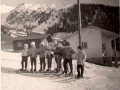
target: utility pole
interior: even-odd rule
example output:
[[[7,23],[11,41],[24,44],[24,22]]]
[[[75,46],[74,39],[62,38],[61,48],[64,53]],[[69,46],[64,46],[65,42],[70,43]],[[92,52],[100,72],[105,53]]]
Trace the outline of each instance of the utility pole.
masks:
[[[79,46],[82,46],[81,37],[81,11],[80,2],[81,1],[77,0],[77,6],[78,10],[77,8],[78,12],[77,10],[78,20],[78,36],[79,42]]]
[[[113,38],[114,46],[114,50],[115,56],[114,54],[115,63],[115,67],[118,68],[118,61],[116,48],[116,40],[117,39]]]

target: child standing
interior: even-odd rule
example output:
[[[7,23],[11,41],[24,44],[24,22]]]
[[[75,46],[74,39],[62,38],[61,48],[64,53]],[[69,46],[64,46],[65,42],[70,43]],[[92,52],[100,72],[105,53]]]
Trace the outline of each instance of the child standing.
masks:
[[[46,56],[48,63],[48,69],[45,71],[50,72],[51,70],[52,60],[53,56],[52,51],[49,47],[47,53],[46,51]]]
[[[38,50],[39,55],[40,59],[40,68],[39,72],[44,71],[45,71],[45,56],[46,48],[42,45],[44,44],[40,44],[40,48]],[[43,65],[43,70],[42,68]]]
[[[61,71],[61,62],[63,54],[62,47],[61,49],[60,43],[58,43],[55,51],[54,50],[55,59],[57,66],[57,67],[55,71],[56,71],[56,73]]]
[[[31,70],[29,71],[33,71],[33,63],[34,65],[34,71],[36,71],[36,59],[38,52],[38,51],[35,45],[35,42],[31,42],[31,48],[29,49],[29,53],[31,61]]]
[[[81,78],[79,77],[83,78],[84,68],[85,63],[86,59],[86,55],[84,51],[83,51],[81,46],[79,46],[77,47],[78,51],[75,58],[77,61],[77,68],[78,76],[77,74],[76,78]],[[81,70],[81,75],[80,72],[80,68]]]
[[[28,44],[24,44],[24,49],[22,51],[22,60],[21,65],[22,63],[22,68],[19,70],[23,71],[24,67],[24,61],[25,63],[25,72],[27,69],[27,63],[29,54],[28,51]]]

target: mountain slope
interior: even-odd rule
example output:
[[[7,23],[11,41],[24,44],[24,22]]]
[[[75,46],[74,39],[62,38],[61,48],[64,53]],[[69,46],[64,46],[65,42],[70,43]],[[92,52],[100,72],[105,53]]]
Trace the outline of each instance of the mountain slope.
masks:
[[[60,4],[57,5],[53,4],[49,6],[39,4],[34,6],[30,4],[28,4],[24,3],[19,5],[13,10],[12,10],[10,14],[7,18],[7,25],[11,26],[12,27],[22,28],[29,29],[33,30],[35,32],[39,32],[48,33],[52,35],[59,32],[69,32],[67,33],[75,32],[77,29],[77,5],[68,4],[64,4],[60,5]],[[119,27],[119,7],[109,6],[107,6],[99,4],[81,4],[81,16],[82,28],[93,25],[94,26],[98,27],[114,32],[118,33]]]

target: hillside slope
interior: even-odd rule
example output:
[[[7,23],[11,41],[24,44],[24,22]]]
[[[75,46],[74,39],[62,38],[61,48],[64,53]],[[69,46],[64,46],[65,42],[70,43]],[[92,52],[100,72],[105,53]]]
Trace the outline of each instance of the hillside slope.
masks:
[[[7,25],[8,25],[12,27],[22,28],[31,29],[35,32],[41,32],[48,33],[54,35],[54,33],[63,32],[69,32],[67,33],[75,32],[77,29],[77,5],[69,4],[64,4],[60,5],[60,4],[57,5],[53,4],[49,6],[39,4],[34,6],[30,4],[23,3],[23,4],[18,5],[10,14],[7,18]],[[93,25],[94,26],[98,27],[114,32],[118,33],[119,29],[119,7],[109,6],[107,6],[99,4],[81,4],[81,16],[82,28]]]

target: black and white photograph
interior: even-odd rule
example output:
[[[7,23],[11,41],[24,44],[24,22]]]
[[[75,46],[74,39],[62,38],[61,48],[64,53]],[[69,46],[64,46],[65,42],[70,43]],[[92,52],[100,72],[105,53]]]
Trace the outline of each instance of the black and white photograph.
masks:
[[[1,40],[1,58],[0,62],[1,66],[1,90],[120,90],[120,22],[119,24],[120,19],[119,0],[1,0],[0,4],[0,8]]]

